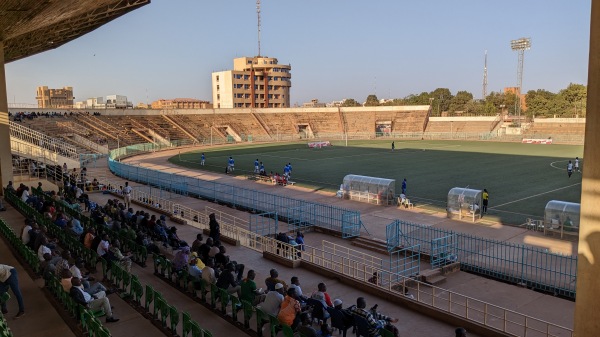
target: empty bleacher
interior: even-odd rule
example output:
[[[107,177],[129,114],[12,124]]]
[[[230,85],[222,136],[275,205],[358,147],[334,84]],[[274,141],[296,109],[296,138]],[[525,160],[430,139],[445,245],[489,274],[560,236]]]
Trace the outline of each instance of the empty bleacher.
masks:
[[[566,123],[538,122],[534,122],[524,135],[532,136],[529,138],[538,138],[538,136],[548,137],[554,135],[585,135],[585,123]]]

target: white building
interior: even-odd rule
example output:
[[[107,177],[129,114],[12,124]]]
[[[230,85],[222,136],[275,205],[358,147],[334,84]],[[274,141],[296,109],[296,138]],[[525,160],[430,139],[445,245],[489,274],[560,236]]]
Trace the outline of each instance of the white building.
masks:
[[[109,95],[105,97],[95,97],[89,98],[85,101],[77,102],[74,103],[74,108],[81,109],[120,109],[133,108],[133,104],[131,102],[127,101],[127,97],[123,95]]]

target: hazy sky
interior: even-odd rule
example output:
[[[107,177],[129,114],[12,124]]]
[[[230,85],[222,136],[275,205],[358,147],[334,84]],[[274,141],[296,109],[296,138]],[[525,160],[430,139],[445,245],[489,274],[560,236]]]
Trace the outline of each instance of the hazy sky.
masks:
[[[523,88],[527,90],[543,88],[555,92],[572,82],[586,84],[589,46],[590,0],[514,0],[496,1],[474,0],[365,0],[262,0],[261,55],[278,58],[280,63],[292,65],[291,102],[301,104],[315,97],[324,103],[350,97],[362,102],[373,92],[380,98],[398,98],[447,86],[454,94],[459,90],[469,90],[478,99],[482,94],[484,51],[488,50],[488,91],[501,91],[503,87],[516,85],[517,53],[510,49],[510,40],[530,36],[533,48],[525,53]],[[199,0],[153,0],[150,4],[119,18],[80,38],[58,48],[6,65],[9,103],[35,103],[35,89],[39,84],[51,87],[73,86],[77,102],[89,97],[122,94],[135,104],[163,98],[188,97],[212,101],[211,72],[232,69],[234,57],[257,55],[256,5],[254,0],[203,1]]]

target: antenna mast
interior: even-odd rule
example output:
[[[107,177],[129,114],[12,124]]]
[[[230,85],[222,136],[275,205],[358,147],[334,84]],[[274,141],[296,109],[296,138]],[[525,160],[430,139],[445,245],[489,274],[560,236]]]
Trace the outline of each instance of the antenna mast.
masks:
[[[487,87],[488,83],[487,74],[487,50],[485,51],[484,62],[484,69],[483,84],[483,88],[482,92],[483,96],[482,99],[486,100],[485,99],[487,95]]]
[[[261,17],[260,4],[261,4],[260,0],[257,0],[256,2],[257,18],[257,22],[258,42],[258,56],[261,56],[260,34],[261,30]]]

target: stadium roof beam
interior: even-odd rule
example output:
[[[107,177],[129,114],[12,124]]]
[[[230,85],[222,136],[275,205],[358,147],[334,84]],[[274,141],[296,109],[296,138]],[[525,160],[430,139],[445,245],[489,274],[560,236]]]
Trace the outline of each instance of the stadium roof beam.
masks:
[[[0,2],[0,38],[4,43],[4,62],[7,63],[58,47],[96,29],[105,24],[129,12],[150,3],[150,0],[63,0],[59,1],[39,0],[5,0]]]

